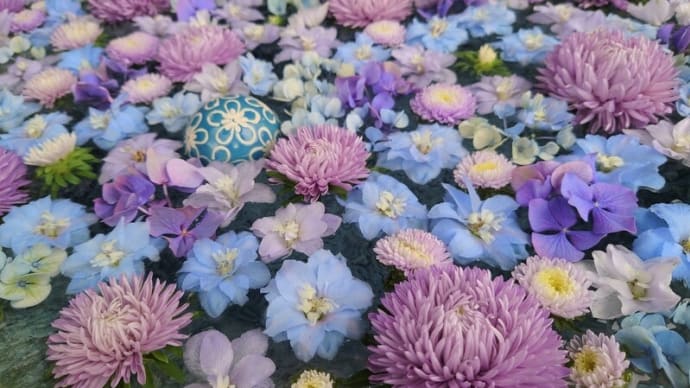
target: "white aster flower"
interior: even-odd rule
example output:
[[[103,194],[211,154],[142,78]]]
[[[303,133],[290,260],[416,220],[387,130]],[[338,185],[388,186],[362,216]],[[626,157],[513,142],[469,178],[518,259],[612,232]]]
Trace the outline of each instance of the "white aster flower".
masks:
[[[75,149],[77,139],[75,133],[65,133],[53,138],[45,141],[40,144],[29,149],[29,150],[24,158],[24,163],[27,165],[38,166],[46,166],[51,165],[65,158]]]
[[[572,363],[570,375],[570,379],[576,388],[588,388],[592,387],[609,388],[617,388],[627,386],[623,375],[630,364],[625,355],[620,349],[619,345],[613,336],[598,335],[588,330],[585,335],[573,338],[567,345],[568,354]]]

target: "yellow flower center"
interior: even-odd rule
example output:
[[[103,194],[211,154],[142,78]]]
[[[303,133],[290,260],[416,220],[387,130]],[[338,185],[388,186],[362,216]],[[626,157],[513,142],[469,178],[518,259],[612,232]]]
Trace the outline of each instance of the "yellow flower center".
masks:
[[[600,360],[600,356],[598,352],[594,349],[590,347],[584,347],[580,352],[575,355],[574,360],[574,369],[580,374],[584,375],[589,374],[595,370],[599,364]]]
[[[497,54],[495,50],[488,44],[483,44],[480,48],[478,52],[478,60],[480,64],[486,65],[491,64],[495,62],[497,58]]]
[[[543,35],[538,33],[533,33],[535,34],[527,34],[527,35],[524,42],[526,48],[531,51],[537,50],[543,46],[543,41],[544,37]]]
[[[416,147],[420,153],[427,155],[439,141],[433,138],[431,131],[419,131],[411,134],[411,139],[413,143]]]
[[[551,299],[555,299],[569,296],[575,291],[576,287],[568,272],[561,268],[553,267],[543,269],[536,273],[533,281],[535,286],[547,297]]]
[[[404,212],[406,205],[405,199],[397,197],[392,193],[388,191],[382,191],[379,196],[378,200],[375,205],[378,211],[385,216],[394,219],[401,215]]]
[[[112,240],[107,241],[101,245],[101,251],[90,261],[93,266],[100,267],[114,267],[118,266],[120,262],[125,256],[125,252],[122,251],[116,248],[116,241]]]
[[[310,324],[314,325],[337,307],[330,299],[318,296],[315,288],[308,284],[305,284],[299,292],[299,302],[298,309],[303,312]]]
[[[146,153],[142,150],[135,150],[135,151],[131,153],[132,159],[133,161],[137,163],[141,163],[145,161],[146,159]]]
[[[177,117],[182,113],[181,109],[175,106],[168,102],[164,102],[166,103],[163,103],[160,109],[161,113],[161,115],[165,118],[169,119]]]
[[[229,250],[229,248],[222,251],[216,252],[211,255],[213,259],[216,263],[216,273],[221,276],[228,276],[233,270],[235,266],[235,261],[238,255],[238,249],[234,248]]]
[[[597,170],[604,172],[610,172],[624,165],[624,160],[617,156],[610,156],[605,154],[599,153],[596,160]]]
[[[273,230],[280,235],[288,247],[292,247],[293,244],[299,239],[300,233],[300,227],[298,223],[294,220],[290,220],[286,222],[276,225]]]
[[[502,228],[501,226],[502,218],[487,210],[483,210],[480,212],[473,212],[468,216],[467,227],[472,234],[487,243],[491,243],[495,238],[494,234]]]
[[[487,162],[478,163],[474,165],[471,167],[471,171],[475,173],[484,173],[490,171],[496,170],[499,164],[495,161],[485,161]]]
[[[500,81],[496,87],[495,91],[498,101],[506,101],[511,97],[513,88],[513,81],[509,78],[505,78]]]
[[[640,281],[639,279],[635,279],[627,283],[630,291],[634,299],[638,300],[644,298],[647,294],[647,290],[648,286]]]
[[[367,45],[363,45],[365,46],[360,46],[355,52],[355,56],[358,60],[363,61],[370,59],[372,55],[371,51],[371,47]]]
[[[240,201],[240,194],[236,186],[236,182],[229,176],[225,175],[219,179],[214,183],[215,188],[222,193],[229,202],[232,207],[239,205]]]
[[[70,220],[68,218],[56,219],[50,212],[46,212],[41,215],[41,222],[34,228],[34,233],[40,234],[49,238],[54,239],[58,237],[64,230],[68,228],[70,224]]]
[[[682,240],[681,245],[682,247],[685,252],[686,253],[690,253],[690,239],[687,239],[683,241]]]
[[[445,32],[448,26],[448,22],[444,19],[439,18],[435,18],[430,24],[430,32],[433,37],[437,38]]]
[[[319,372],[314,370],[309,370],[302,373],[297,381],[291,385],[291,388],[332,388],[334,384],[329,374],[323,372]]]
[[[393,240],[393,245],[395,249],[399,254],[419,267],[427,267],[434,262],[434,257],[427,252],[416,242],[399,239]]]
[[[310,37],[299,37],[301,44],[304,51],[311,51],[315,49],[317,45],[314,39]]]
[[[94,114],[90,116],[89,121],[92,127],[97,130],[102,130],[106,129],[109,125],[111,119],[110,115],[106,113],[107,114]]]
[[[442,87],[431,89],[431,100],[434,104],[443,106],[448,107],[453,107],[458,105],[463,101],[460,101],[460,97],[452,88]]]
[[[34,117],[27,122],[25,129],[26,134],[31,138],[38,138],[42,135],[44,131],[47,126],[47,123],[43,117],[39,115]]]
[[[249,25],[248,25],[243,29],[245,36],[251,40],[257,41],[258,40],[264,35],[265,27],[261,25],[257,24],[251,24]]]

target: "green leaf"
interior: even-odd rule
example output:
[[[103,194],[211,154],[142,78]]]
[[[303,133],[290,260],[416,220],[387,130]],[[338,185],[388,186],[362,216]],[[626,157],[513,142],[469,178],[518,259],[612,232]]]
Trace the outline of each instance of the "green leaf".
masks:
[[[146,376],[146,380],[143,386],[141,387],[146,388],[155,388],[154,379],[154,375],[152,372],[150,367],[151,363],[146,359],[144,359],[144,363]]]
[[[329,188],[329,191],[343,199],[347,197],[348,191],[341,187],[331,185]]]
[[[163,363],[169,363],[170,360],[169,360],[167,356],[164,352],[164,350],[157,350],[148,354],[153,357],[156,360]]]
[[[180,359],[182,359],[183,355],[183,348],[180,346],[175,346],[169,345],[163,350],[169,353],[174,357]]]
[[[370,386],[369,379],[371,375],[371,371],[364,369],[354,374],[347,378],[343,379],[338,379],[334,382],[336,387],[361,387]]]
[[[153,364],[156,368],[160,370],[167,376],[179,383],[184,383],[185,379],[184,373],[180,367],[173,363],[168,363],[156,362]]]

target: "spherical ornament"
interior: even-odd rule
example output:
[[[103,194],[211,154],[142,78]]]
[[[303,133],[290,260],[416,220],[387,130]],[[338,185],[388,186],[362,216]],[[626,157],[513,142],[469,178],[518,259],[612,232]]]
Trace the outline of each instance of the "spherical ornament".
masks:
[[[256,98],[247,96],[235,96],[218,98],[208,102],[192,118],[186,130],[185,141],[185,151],[191,157],[196,157],[206,162],[217,161],[234,163],[249,160],[256,160],[262,158],[267,150],[273,145],[279,133],[280,123],[274,111]]]

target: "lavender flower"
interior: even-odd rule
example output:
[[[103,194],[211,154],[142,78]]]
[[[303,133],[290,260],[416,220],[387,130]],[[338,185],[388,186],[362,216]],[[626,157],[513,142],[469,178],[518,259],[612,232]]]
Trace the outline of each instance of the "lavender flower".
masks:
[[[25,203],[29,199],[29,195],[24,191],[24,187],[30,183],[26,176],[27,174],[27,169],[18,155],[3,148],[0,148],[0,179],[3,183],[0,189],[0,216],[4,215],[14,206]]]
[[[409,46],[404,45],[392,51],[392,55],[396,60],[400,67],[401,75],[409,82],[418,88],[423,88],[435,82],[443,82],[454,83],[456,80],[456,74],[448,68],[455,63],[456,59],[454,55],[426,49],[420,45]]]
[[[94,200],[94,212],[104,223],[110,226],[116,226],[122,218],[126,222],[132,222],[137,216],[142,206],[146,205],[153,198],[155,191],[155,187],[150,181],[140,174],[132,175],[118,175],[113,181],[103,184],[102,189],[102,197]]]
[[[238,61],[233,61],[222,68],[210,63],[204,64],[200,72],[195,74],[185,85],[185,89],[193,92],[200,93],[202,103],[205,103],[216,98],[223,97],[229,95],[249,95],[249,88],[241,80],[241,76],[242,70]]]
[[[262,239],[259,249],[259,253],[263,262],[271,262],[289,256],[293,250],[310,255],[323,248],[322,238],[334,234],[340,225],[342,219],[334,214],[325,214],[325,206],[319,202],[308,204],[289,204],[285,207],[277,210],[274,217],[265,217],[257,219],[252,226],[252,232]]]
[[[215,213],[187,206],[179,209],[175,209],[167,207],[154,207],[149,218],[150,228],[150,234],[155,237],[162,237],[167,240],[170,248],[175,256],[180,257],[185,256],[192,248],[194,242],[200,239],[213,237],[222,220],[221,216]]]

